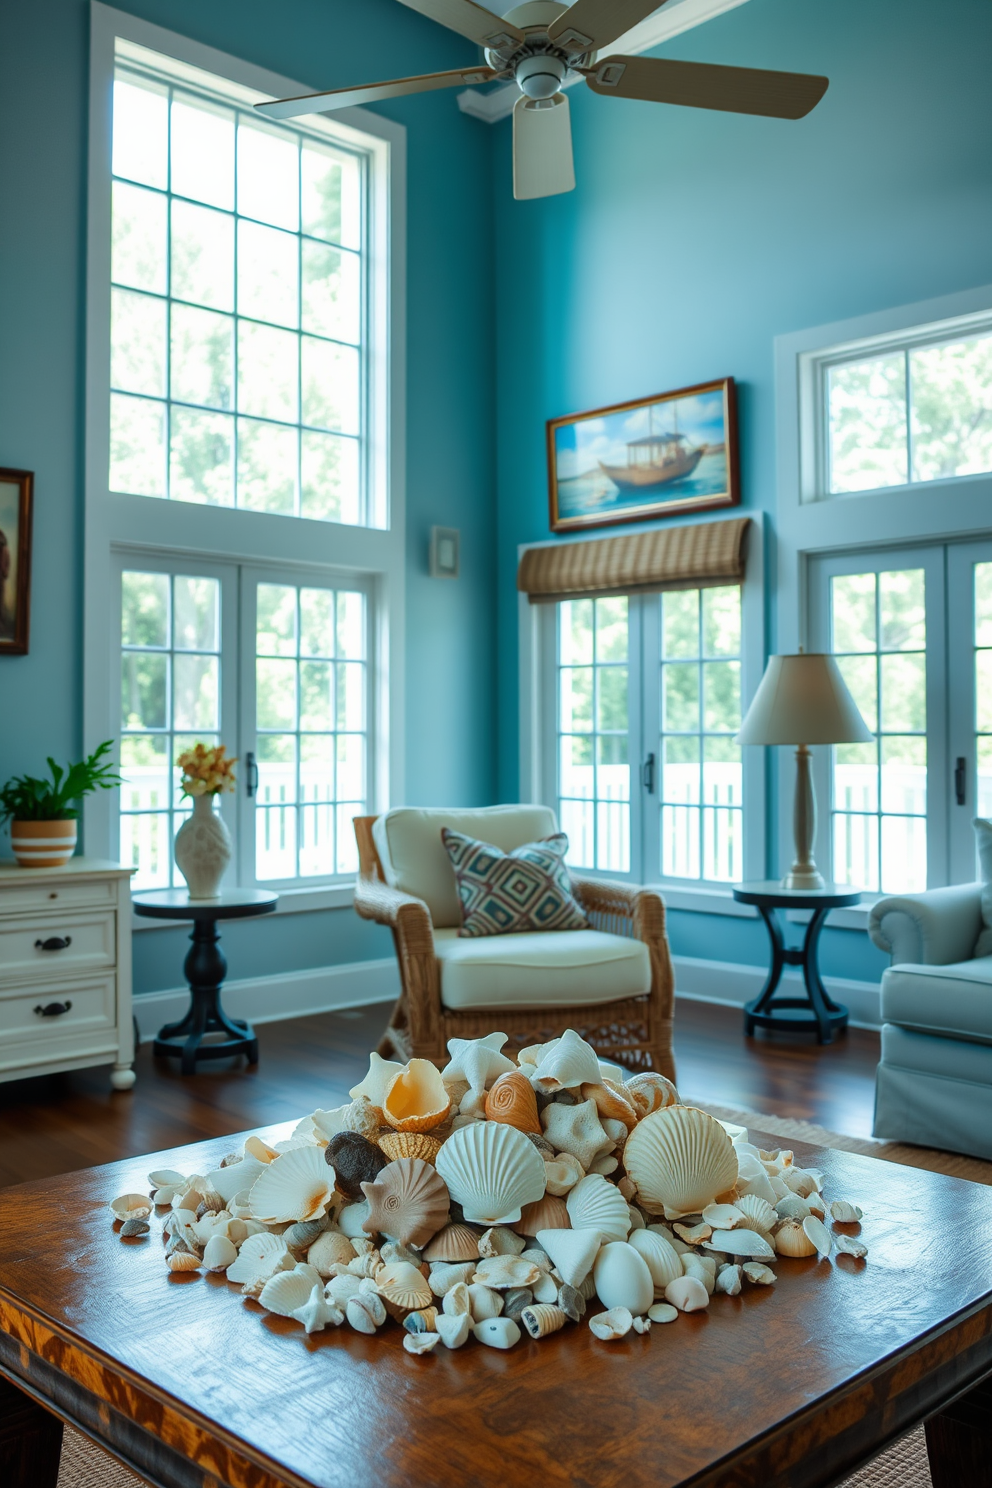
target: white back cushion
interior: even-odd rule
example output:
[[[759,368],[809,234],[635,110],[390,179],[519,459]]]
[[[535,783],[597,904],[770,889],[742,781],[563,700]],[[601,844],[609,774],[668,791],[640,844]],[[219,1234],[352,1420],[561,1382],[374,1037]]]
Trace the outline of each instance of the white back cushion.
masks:
[[[442,826],[478,839],[507,852],[558,832],[557,820],[552,809],[538,805],[507,805],[464,810],[397,808],[378,817],[373,826],[373,835],[388,885],[425,900],[436,928],[460,927],[462,915],[454,873],[441,837]]]

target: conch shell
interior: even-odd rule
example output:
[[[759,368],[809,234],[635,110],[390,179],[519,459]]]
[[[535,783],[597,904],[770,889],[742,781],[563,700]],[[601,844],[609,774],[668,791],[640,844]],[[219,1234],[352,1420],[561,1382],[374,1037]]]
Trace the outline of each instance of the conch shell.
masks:
[[[447,1187],[434,1166],[419,1159],[403,1158],[386,1165],[373,1182],[363,1182],[361,1186],[369,1205],[369,1212],[362,1229],[371,1234],[382,1233],[404,1244],[421,1248],[448,1223],[450,1203]]]
[[[383,1099],[382,1111],[386,1122],[396,1130],[404,1132],[426,1132],[440,1125],[449,1113],[450,1099],[436,1066],[430,1060],[414,1058],[397,1074],[392,1077]]]
[[[488,1120],[504,1123],[524,1132],[542,1133],[534,1090],[526,1075],[517,1069],[500,1075],[487,1093],[485,1101],[485,1114]]]
[[[567,1029],[560,1038],[546,1046],[543,1055],[532,1076],[533,1084],[547,1094],[588,1084],[600,1084],[599,1060],[594,1049],[572,1029]]]

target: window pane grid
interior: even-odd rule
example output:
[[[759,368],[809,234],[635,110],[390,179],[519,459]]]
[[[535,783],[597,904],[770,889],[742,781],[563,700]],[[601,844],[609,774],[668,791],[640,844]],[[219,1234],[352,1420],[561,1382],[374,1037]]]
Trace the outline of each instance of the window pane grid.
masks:
[[[115,92],[113,293],[115,309],[111,412],[111,489],[140,494],[357,523],[366,520],[364,494],[364,256],[361,250],[361,200],[364,163],[360,155],[317,143],[302,132],[264,128],[237,106],[222,107],[119,68]],[[244,157],[260,150],[295,150],[295,186],[280,206],[281,175],[270,172],[274,209],[254,179],[255,202],[248,191],[255,166]],[[189,113],[200,126],[230,135],[204,142],[199,177],[178,121]],[[189,372],[221,389],[219,396],[197,396],[189,387]],[[258,263],[244,258],[244,234],[253,235]],[[207,177],[222,174],[224,150],[231,156],[228,184]],[[287,278],[292,280],[292,313],[283,314]],[[144,107],[136,139],[124,136]],[[185,335],[183,358],[177,362],[175,349]],[[304,167],[314,158],[309,185]]]
[[[658,771],[661,857],[660,870],[665,877],[721,882],[739,881],[743,873],[743,813],[741,752],[733,740],[741,721],[741,598],[738,586],[666,592],[661,597],[661,655]]]
[[[965,338],[921,341],[890,351],[827,364],[824,379],[826,490],[833,495],[975,475],[992,470],[992,334],[985,332]]]
[[[351,817],[364,813],[366,800],[367,710],[366,605],[361,593],[262,583],[257,585],[256,652],[256,721],[259,779],[255,810],[256,878],[265,881],[351,873],[357,865]]]
[[[569,601],[558,606],[558,795],[560,823],[569,838],[568,862],[574,865],[625,873],[630,871],[630,769],[628,755],[629,710],[628,605],[626,598]]]
[[[179,753],[198,741],[211,745],[220,741],[220,678],[219,581],[211,578],[125,571],[122,579],[121,792],[121,859],[137,869],[132,884],[137,890],[183,883],[174,862],[172,847],[176,831],[191,809],[180,790],[180,773],[175,763]]]
[[[921,568],[837,576],[831,582],[832,649],[863,718],[876,737],[871,743],[836,746],[832,752],[832,811],[833,873],[835,881],[877,892],[910,892],[927,887],[927,785],[925,573]]]

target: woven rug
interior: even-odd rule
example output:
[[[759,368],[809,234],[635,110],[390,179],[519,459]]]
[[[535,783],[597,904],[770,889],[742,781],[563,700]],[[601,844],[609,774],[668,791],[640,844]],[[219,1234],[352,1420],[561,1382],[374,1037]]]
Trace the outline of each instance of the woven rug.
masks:
[[[705,1109],[719,1118],[766,1131],[786,1141],[795,1140],[858,1153],[986,1184],[992,1184],[992,1163],[927,1148],[842,1135],[798,1119],[769,1115],[706,1103]],[[919,1426],[842,1484],[840,1488],[932,1488],[923,1428]],[[58,1488],[142,1488],[143,1481],[113,1460],[83,1436],[67,1427],[65,1432]]]

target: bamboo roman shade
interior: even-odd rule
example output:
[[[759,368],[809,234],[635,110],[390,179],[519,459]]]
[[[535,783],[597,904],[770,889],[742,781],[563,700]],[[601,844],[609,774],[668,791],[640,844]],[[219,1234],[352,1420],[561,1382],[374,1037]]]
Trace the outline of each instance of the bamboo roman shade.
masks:
[[[602,539],[528,548],[519,562],[517,586],[534,603],[548,603],[577,598],[717,586],[743,582],[746,539],[750,521],[747,516],[733,519],[632,533]]]

